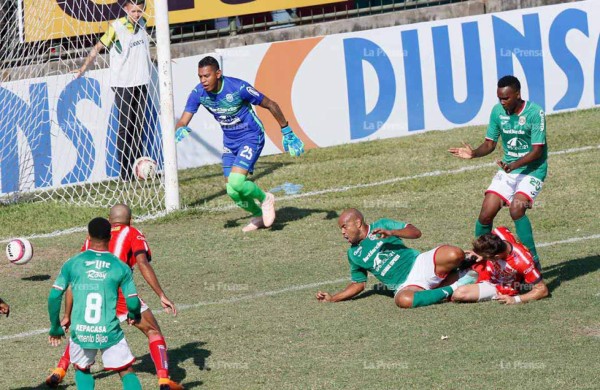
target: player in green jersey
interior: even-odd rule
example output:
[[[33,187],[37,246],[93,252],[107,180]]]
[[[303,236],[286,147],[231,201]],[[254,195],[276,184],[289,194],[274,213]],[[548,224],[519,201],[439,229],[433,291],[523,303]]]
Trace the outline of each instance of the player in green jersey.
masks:
[[[501,161],[497,161],[499,169],[486,192],[485,196],[475,229],[476,238],[492,231],[494,218],[504,205],[508,205],[510,214],[515,224],[516,232],[521,242],[531,251],[537,268],[541,270],[530,221],[526,214],[527,209],[531,208],[535,199],[541,190],[547,173],[547,151],[545,114],[541,107],[531,102],[522,100],[520,92],[521,84],[515,76],[504,76],[498,82],[497,94],[499,101],[492,111],[485,141],[475,149],[465,143],[463,147],[449,149],[450,153],[459,158],[470,159],[486,156],[495,150],[499,138],[501,138],[504,155]]]
[[[142,388],[139,380],[131,367],[135,360],[126,342],[116,314],[116,309],[119,287],[125,296],[128,310],[128,321],[130,325],[139,322],[141,305],[133,280],[131,269],[123,262],[109,252],[108,246],[111,236],[111,223],[103,218],[94,218],[88,225],[89,249],[70,259],[62,266],[60,273],[53,285],[48,298],[48,308],[51,324],[49,340],[51,345],[58,346],[65,334],[60,322],[60,310],[62,297],[67,288],[71,287],[73,298],[73,304],[70,344],[71,363],[76,367],[75,379],[78,390],[94,389],[95,381],[90,372],[90,367],[94,364],[97,351],[101,350],[104,369],[119,372],[124,390],[137,390]]]
[[[343,212],[338,221],[343,236],[351,245],[347,253],[350,266],[351,282],[344,290],[333,295],[320,291],[315,295],[320,302],[336,302],[349,299],[364,291],[369,271],[388,288],[395,291],[395,304],[401,308],[411,308],[425,306],[440,302],[450,297],[457,288],[477,281],[477,273],[472,270],[455,283],[441,287],[446,277],[459,266],[466,256],[462,249],[448,245],[442,245],[423,253],[405,246],[403,239],[415,239],[421,236],[420,230],[413,225],[388,219],[381,219],[371,224],[367,224],[361,212],[355,209],[348,209]]]

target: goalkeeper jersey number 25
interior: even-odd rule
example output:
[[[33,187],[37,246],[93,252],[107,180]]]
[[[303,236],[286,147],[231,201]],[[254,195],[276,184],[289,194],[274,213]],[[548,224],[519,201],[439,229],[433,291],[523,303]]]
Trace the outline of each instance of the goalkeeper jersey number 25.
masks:
[[[133,281],[131,269],[123,262],[109,252],[87,250],[68,260],[62,267],[60,273],[52,287],[64,290],[70,285],[73,293],[73,308],[71,318],[71,339],[85,349],[100,349],[107,348],[119,342],[124,336],[116,315],[116,309],[119,287],[121,288],[125,297],[133,297],[138,295]]]

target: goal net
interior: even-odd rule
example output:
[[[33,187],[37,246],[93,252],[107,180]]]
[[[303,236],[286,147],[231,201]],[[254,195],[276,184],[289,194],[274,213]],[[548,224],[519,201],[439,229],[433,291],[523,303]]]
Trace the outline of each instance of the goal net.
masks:
[[[140,1],[94,0],[0,0],[0,148],[0,202],[4,204],[23,201],[53,201],[104,208],[123,201],[135,209],[137,214],[152,214],[165,209],[165,188],[163,174],[164,160],[159,117],[160,111],[157,71],[154,64],[153,7]],[[150,157],[156,164],[156,173],[144,180],[135,175],[134,163],[139,157]],[[143,17],[136,21],[130,9],[143,10]],[[93,47],[101,49],[96,57]]]

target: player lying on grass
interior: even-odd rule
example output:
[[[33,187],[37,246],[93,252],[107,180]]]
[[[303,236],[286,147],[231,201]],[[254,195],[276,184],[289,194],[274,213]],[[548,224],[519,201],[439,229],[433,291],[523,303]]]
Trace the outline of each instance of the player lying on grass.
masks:
[[[277,103],[271,100],[245,81],[223,75],[218,62],[214,57],[206,56],[198,63],[198,75],[200,82],[190,94],[184,112],[176,125],[178,133],[190,131],[187,127],[200,106],[204,106],[214,117],[220,125],[223,132],[223,148],[222,161],[227,193],[236,205],[252,214],[251,222],[241,230],[245,232],[271,227],[275,219],[274,195],[264,191],[253,182],[247,179],[248,174],[251,174],[265,144],[264,126],[254,111],[252,105],[258,105],[268,110],[280,125],[283,136],[283,148],[293,156],[298,156],[304,152],[304,144],[294,133]]]
[[[162,307],[165,311],[176,315],[175,304],[166,296],[150,263],[152,255],[144,234],[131,225],[132,216],[130,208],[123,204],[117,204],[110,209],[111,236],[109,250],[132,269],[137,265],[143,277],[160,299]],[[148,337],[150,354],[155,366],[161,390],[173,390],[184,389],[181,385],[169,379],[167,348],[166,343],[156,319],[146,304],[142,301],[142,317],[140,322],[134,325]],[[56,387],[63,379],[69,366],[70,356],[69,345],[67,347],[57,366],[46,380],[46,384],[51,387]],[[116,309],[119,320],[124,321],[127,313],[124,296],[120,294]],[[71,308],[68,292],[67,297],[67,305],[63,325],[68,326]],[[81,250],[87,250],[90,244],[88,239]]]
[[[475,240],[473,244],[473,253],[481,259],[472,268],[479,273],[478,283],[459,287],[454,293],[452,300],[458,302],[478,302],[493,299],[505,304],[515,304],[538,300],[547,297],[549,293],[548,289],[539,271],[535,266],[532,254],[523,244],[519,243],[511,232],[505,227],[499,227]],[[523,288],[531,288],[526,294],[518,295]]]
[[[119,372],[124,390],[142,390],[141,383],[131,367],[135,360],[124,337],[115,309],[120,291],[126,298],[126,318],[130,325],[138,322],[141,318],[140,303],[133,280],[131,269],[108,251],[111,229],[109,221],[103,218],[94,218],[88,225],[89,249],[70,259],[62,267],[60,273],[53,285],[48,298],[48,308],[51,326],[49,333],[49,341],[51,345],[58,346],[65,334],[60,319],[60,310],[62,297],[67,288],[71,287],[74,308],[72,318],[72,327],[69,343],[71,354],[71,361],[76,368],[75,379],[78,390],[93,390],[96,382],[90,371],[98,351],[102,352],[103,369]]]
[[[5,317],[8,317],[10,312],[10,308],[8,304],[3,300],[0,297],[0,314],[3,314],[7,316]]]
[[[369,271],[388,288],[395,291],[395,304],[401,308],[411,308],[425,306],[440,302],[450,297],[461,286],[477,282],[477,272],[471,271],[450,286],[439,287],[447,276],[458,267],[465,258],[463,250],[454,246],[442,245],[423,253],[405,246],[403,239],[418,239],[422,233],[413,225],[388,219],[381,219],[369,225],[357,209],[348,209],[343,212],[338,221],[343,236],[351,245],[347,253],[350,266],[351,283],[342,291],[333,295],[320,291],[315,295],[320,302],[336,302],[349,299],[361,293],[365,288]]]

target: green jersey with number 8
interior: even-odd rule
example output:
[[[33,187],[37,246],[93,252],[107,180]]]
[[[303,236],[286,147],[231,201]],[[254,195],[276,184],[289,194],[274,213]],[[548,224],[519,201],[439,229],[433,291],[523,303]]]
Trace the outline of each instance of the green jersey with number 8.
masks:
[[[497,142],[500,136],[502,140],[502,146],[504,151],[503,162],[510,163],[515,161],[521,158],[533,150],[534,145],[543,145],[543,153],[541,157],[527,165],[514,170],[510,173],[522,174],[534,177],[544,182],[547,172],[547,159],[546,126],[545,115],[543,109],[538,105],[532,102],[526,101],[524,106],[520,113],[515,113],[508,115],[501,104],[497,104],[492,111],[489,124],[485,138]]]
[[[137,292],[133,281],[131,269],[118,258],[109,252],[88,250],[68,260],[62,267],[59,275],[52,287],[64,291],[70,284],[73,295],[73,308],[71,316],[71,339],[85,349],[104,349],[116,344],[124,337],[116,312],[119,287],[126,298],[137,297]]]

